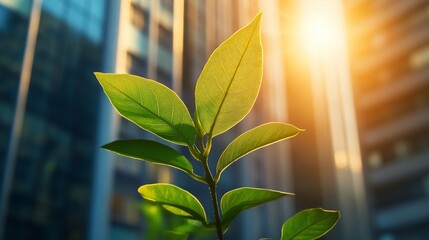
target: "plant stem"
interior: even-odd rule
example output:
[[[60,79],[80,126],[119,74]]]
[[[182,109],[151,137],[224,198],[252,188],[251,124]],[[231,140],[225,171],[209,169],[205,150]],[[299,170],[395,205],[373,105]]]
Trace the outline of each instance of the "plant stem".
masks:
[[[216,230],[219,238],[219,240],[223,240],[223,236],[222,225],[221,221],[219,208],[217,199],[216,186],[212,180],[213,184],[212,186],[209,185],[212,201],[214,211],[215,215]]]
[[[218,204],[216,188],[216,184],[213,179],[213,177],[209,168],[207,158],[203,161],[203,163],[206,176],[206,181],[209,187],[212,201],[213,209],[215,217],[215,221],[216,229],[218,237],[219,240],[223,240],[223,235],[222,226],[219,208]]]

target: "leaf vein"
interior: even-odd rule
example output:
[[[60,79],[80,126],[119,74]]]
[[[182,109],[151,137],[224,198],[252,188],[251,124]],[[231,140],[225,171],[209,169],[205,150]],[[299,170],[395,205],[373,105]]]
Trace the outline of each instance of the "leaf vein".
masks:
[[[182,139],[187,139],[187,138],[183,133],[179,131],[169,122],[165,119],[160,116],[155,114],[154,112],[137,101],[129,95],[114,85],[106,81],[105,82],[105,83],[110,85],[111,87],[115,89],[119,92],[123,94],[124,96],[128,98],[133,102],[153,115],[164,122],[172,129],[181,136],[184,138]],[[128,90],[127,91],[128,93]]]
[[[253,35],[255,34],[256,26],[254,26],[254,27],[252,30],[251,36],[246,44],[246,45],[243,51],[243,54],[241,54],[240,60],[239,60],[235,69],[232,77],[230,82],[229,82],[225,93],[222,98],[220,105],[214,117],[215,117],[213,123],[209,132],[209,136],[212,136],[213,134],[214,129],[216,125],[217,117],[218,119],[221,110],[226,98],[227,94],[228,93],[236,74],[243,59],[246,51],[249,47],[250,43],[252,40]],[[223,64],[222,62],[222,67],[224,67]]]

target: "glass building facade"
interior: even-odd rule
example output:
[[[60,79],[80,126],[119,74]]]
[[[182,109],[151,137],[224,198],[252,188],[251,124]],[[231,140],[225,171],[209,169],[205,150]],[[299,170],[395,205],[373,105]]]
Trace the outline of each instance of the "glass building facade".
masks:
[[[2,0],[0,4],[0,111],[1,145],[0,154],[2,166],[2,186],[9,189],[2,196],[2,219],[3,239],[84,239],[87,234],[94,157],[96,146],[99,100],[101,91],[91,72],[102,69],[103,43],[105,20],[106,2],[102,0],[81,1],[77,0],[61,1],[43,1],[41,7],[36,6],[41,3],[27,0],[14,1]],[[31,70],[28,89],[18,95],[23,72]],[[23,69],[25,55],[34,50],[34,57],[30,57],[30,68]],[[27,34],[32,21],[37,21],[36,34]],[[23,121],[16,121],[16,111],[23,111]],[[34,48],[27,43],[35,35],[35,43]],[[25,98],[24,108],[17,107],[17,103]],[[5,184],[4,176],[10,176],[10,184]],[[16,136],[15,128],[21,129]],[[16,148],[9,148],[15,142]],[[40,14],[38,18],[33,17]]]
[[[4,172],[6,154],[8,146],[9,135],[11,132],[11,128],[13,121],[14,109],[14,105],[17,99],[18,88],[23,58],[27,32],[29,15],[31,4],[23,5],[9,6],[2,4],[0,6],[0,46],[1,50],[0,61],[1,72],[0,103],[1,114],[0,125],[0,152],[1,161],[0,166],[2,173]]]
[[[371,214],[372,230],[374,239],[384,240],[409,239],[429,239],[429,106],[429,2],[422,0],[413,1],[349,1],[346,7],[348,17],[351,55],[351,65],[359,131]]]

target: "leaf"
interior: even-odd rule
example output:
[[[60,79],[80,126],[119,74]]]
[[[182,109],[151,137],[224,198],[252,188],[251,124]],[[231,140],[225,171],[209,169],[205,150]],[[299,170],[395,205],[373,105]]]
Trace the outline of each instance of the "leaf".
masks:
[[[250,111],[255,101],[259,91],[262,79],[262,49],[260,37],[260,24],[261,14],[258,14],[248,25],[239,30],[222,43],[211,55],[203,69],[196,84],[196,111],[205,132],[211,137],[218,135],[228,130],[244,118]]]
[[[192,119],[185,105],[175,92],[162,84],[155,81],[137,76],[126,74],[95,73],[95,75],[102,86],[109,99],[120,115],[134,123],[140,127],[164,139],[180,145],[193,145],[196,136],[195,129]]]
[[[111,151],[123,156],[130,157],[138,160],[142,160],[150,162],[157,164],[166,165],[176,168],[190,174],[194,171],[191,163],[182,155],[178,152],[172,148],[160,143],[155,141],[145,140],[118,140],[102,146],[104,148]]]
[[[223,228],[225,229],[239,213],[245,210],[265,203],[279,198],[288,195],[295,195],[292,193],[290,193],[260,188],[253,188],[245,187],[232,190],[224,194],[221,200],[222,220]]]
[[[283,224],[282,229],[282,233],[281,240],[305,240],[316,239],[322,236],[332,229],[337,222],[341,214],[337,211],[326,210],[319,208],[315,208],[313,209],[307,209],[300,212],[290,218]]]
[[[171,231],[166,231],[164,234],[164,240],[187,240],[188,238],[188,234],[179,232]]]
[[[297,128],[292,125],[284,123],[268,123],[259,126],[246,132],[242,134],[230,143],[226,148],[221,155],[217,164],[217,175],[216,180],[219,180],[221,174],[227,167],[240,158],[256,150],[261,148],[286,139],[296,136],[301,130]]]
[[[206,222],[206,215],[204,210],[201,204],[196,197],[195,197],[189,192],[174,185],[165,183],[158,183],[154,184],[149,184],[141,186],[138,190],[142,197],[147,200],[153,202],[160,204],[167,210],[177,215],[192,219],[198,220],[204,223]]]

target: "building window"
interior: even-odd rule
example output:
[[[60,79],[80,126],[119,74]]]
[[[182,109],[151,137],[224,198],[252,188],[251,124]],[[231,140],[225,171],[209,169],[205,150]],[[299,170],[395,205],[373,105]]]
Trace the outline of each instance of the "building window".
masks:
[[[147,74],[147,61],[144,59],[132,53],[128,52],[127,55],[127,71],[131,74],[142,76],[146,76]]]
[[[147,33],[149,33],[149,12],[144,9],[140,6],[135,3],[132,3],[131,6],[130,19],[131,23],[135,26],[141,31]]]
[[[162,46],[169,52],[173,51],[172,50],[173,33],[172,30],[165,26],[161,24],[159,26],[159,41]]]
[[[374,151],[370,153],[368,157],[368,163],[371,168],[374,169],[380,168],[383,163],[382,155],[381,153],[377,151]]]
[[[160,3],[161,7],[167,11],[167,12],[172,13],[174,8],[174,1],[168,0],[161,0]]]
[[[172,74],[167,71],[163,70],[163,69],[158,67],[157,70],[157,80],[165,85],[169,86],[170,88],[172,85]]]

